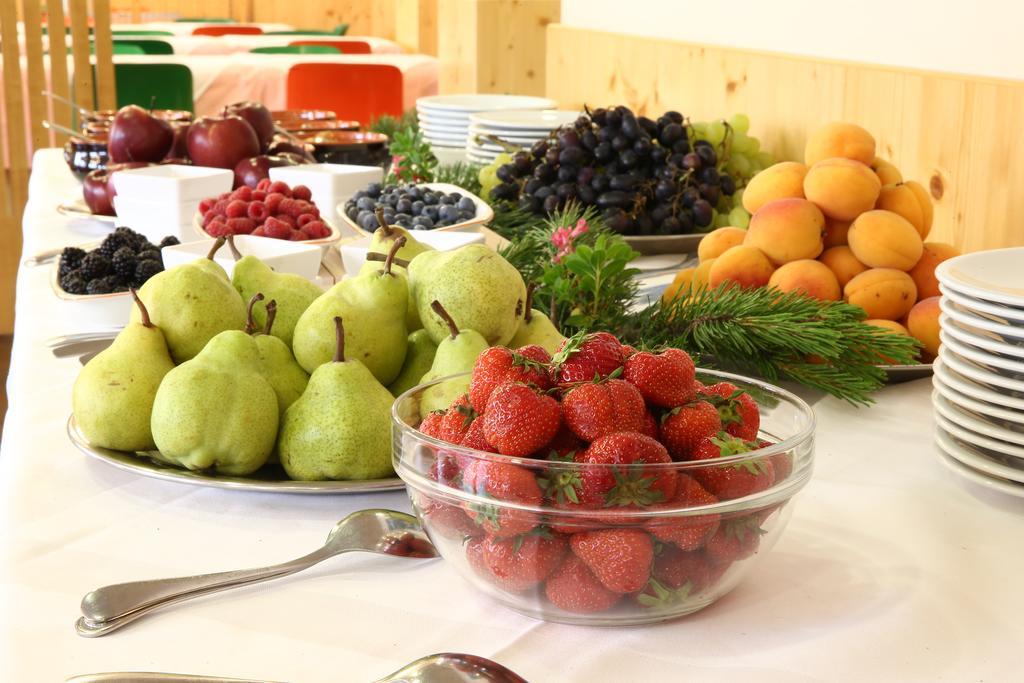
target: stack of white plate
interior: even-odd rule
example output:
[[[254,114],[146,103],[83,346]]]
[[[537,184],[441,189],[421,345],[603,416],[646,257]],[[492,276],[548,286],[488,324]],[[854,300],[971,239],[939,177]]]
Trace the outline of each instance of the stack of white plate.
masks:
[[[476,113],[469,117],[468,137],[466,141],[466,154],[470,161],[488,164],[506,149],[492,138],[520,147],[529,148],[536,142],[545,138],[555,129],[575,121],[580,113],[576,111],[532,110],[508,110]]]
[[[443,95],[418,98],[416,105],[418,121],[425,140],[431,144],[440,159],[443,155],[447,159],[453,154],[464,160],[465,151],[471,115],[475,113],[502,110],[538,110],[553,109],[557,103],[551,99],[529,96],[477,94],[478,95]]]
[[[1024,247],[967,254],[944,262],[935,270],[941,293],[940,305],[941,347],[934,368],[932,397],[936,423],[936,439],[944,464],[957,473],[984,486],[1024,497]]]

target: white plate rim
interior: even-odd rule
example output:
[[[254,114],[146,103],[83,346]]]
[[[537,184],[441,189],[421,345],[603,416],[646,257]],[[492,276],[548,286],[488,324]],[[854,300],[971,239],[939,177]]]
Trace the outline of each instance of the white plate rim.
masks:
[[[1007,305],[987,302],[957,291],[940,283],[939,290],[942,295],[969,312],[976,310],[990,314],[1024,322],[1024,309]]]
[[[985,474],[1018,482],[1024,485],[1024,469],[1018,469],[1002,463],[955,442],[953,436],[940,427],[936,425],[935,436],[937,445],[951,457],[965,465]]]
[[[92,213],[88,208],[83,199],[77,199],[58,203],[55,210],[60,214],[72,218],[85,219],[115,225],[118,219],[117,215],[111,216]]]
[[[953,422],[940,413],[936,412],[932,415],[936,424],[941,426],[946,432],[979,448],[990,450],[1012,457],[1016,457],[1024,459],[1024,455],[1012,451],[1016,446],[990,438],[963,427]],[[1023,452],[1024,449],[1017,449]]]
[[[1024,399],[998,393],[977,383],[969,377],[964,377],[941,361],[938,357],[934,363],[934,374],[940,377],[942,382],[963,394],[982,401],[1006,408],[1018,408],[1024,411]]]
[[[539,129],[554,130],[562,126],[572,123],[580,116],[581,112],[568,110],[507,109],[476,112],[469,116],[471,124],[506,129]],[[537,121],[537,116],[542,117],[546,116],[557,120],[545,121]],[[519,121],[515,119],[527,119],[527,121]]]
[[[1006,442],[1007,447],[1020,446],[1020,453],[1006,453],[1024,459],[1024,434],[1019,434],[980,419],[964,412],[933,388],[932,403],[939,416],[959,427],[975,434],[982,438],[991,439],[995,442]]]
[[[942,344],[947,345],[959,356],[977,363],[993,366],[1001,370],[1018,373],[1024,376],[1024,362],[1020,362],[1002,358],[973,347],[955,336],[951,331],[940,329],[940,340]]]
[[[947,331],[956,339],[964,343],[995,353],[1000,353],[1024,359],[1024,347],[1018,347],[983,336],[962,327],[953,319],[943,313],[939,316],[940,329]]]
[[[558,106],[555,100],[543,97],[523,95],[487,94],[467,94],[432,95],[418,98],[415,103],[417,109],[468,113],[493,110],[514,109],[528,110],[533,109],[554,109]]]
[[[939,302],[940,310],[955,321],[967,326],[989,331],[1005,336],[1024,339],[1024,325],[1016,327],[1000,323],[981,317],[960,309],[959,305],[944,296]]]
[[[1024,306],[1024,294],[1008,293],[1004,287],[973,278],[961,269],[974,267],[985,268],[981,263],[988,259],[997,258],[996,254],[1006,254],[1024,259],[1024,247],[1012,247],[1003,249],[990,250],[965,254],[944,261],[937,266],[935,272],[936,280],[972,297],[1014,306]],[[975,279],[974,283],[963,278]],[[973,261],[976,265],[972,266]]]
[[[949,384],[944,378],[933,374],[933,388],[941,394],[948,402],[957,407],[965,407],[984,415],[1018,423],[1024,426],[1024,410],[1016,411],[970,396],[958,390]]]
[[[1016,380],[1002,376],[964,362],[950,350],[940,347],[939,356],[945,364],[958,373],[978,382],[995,385],[1013,391],[1024,392],[1024,381]]]
[[[988,476],[983,473],[968,466],[947,453],[942,449],[938,447],[938,454],[940,463],[954,474],[983,487],[1013,496],[1024,498],[1024,486],[1005,480]]]

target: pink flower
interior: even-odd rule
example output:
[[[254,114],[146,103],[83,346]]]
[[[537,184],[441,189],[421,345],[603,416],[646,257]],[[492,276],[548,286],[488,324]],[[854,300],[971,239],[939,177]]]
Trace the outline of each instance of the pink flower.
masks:
[[[575,227],[571,229],[567,226],[563,226],[556,229],[552,235],[551,240],[557,251],[553,259],[553,263],[559,263],[568,255],[574,252],[574,239],[588,232],[589,228],[585,220],[580,218]]]
[[[583,218],[580,218],[577,223],[575,227],[570,234],[573,239],[588,232],[589,226]]]

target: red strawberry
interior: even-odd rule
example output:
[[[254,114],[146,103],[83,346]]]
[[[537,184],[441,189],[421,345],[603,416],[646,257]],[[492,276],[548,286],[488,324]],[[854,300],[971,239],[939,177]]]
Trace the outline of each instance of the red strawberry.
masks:
[[[626,359],[637,353],[637,349],[629,344],[623,344],[622,346],[623,358]]]
[[[577,436],[585,441],[593,441],[603,436],[618,432],[637,432],[642,431],[646,409],[643,398],[634,386],[623,380],[613,379],[604,381],[578,384],[565,394],[562,402],[563,418],[565,423]]]
[[[480,354],[475,362],[470,383],[469,396],[472,406],[479,412],[485,411],[489,397],[495,388],[508,382],[517,382],[534,385],[541,390],[547,390],[551,385],[546,362],[535,360],[538,356],[533,347],[523,347],[526,353],[515,352],[504,347],[490,347]],[[543,352],[543,357],[551,359],[545,350],[535,347]]]
[[[435,460],[431,463],[428,476],[439,483],[456,488],[462,488],[462,466],[472,461],[467,458],[444,451],[440,451],[435,454]]]
[[[689,551],[697,550],[704,545],[708,538],[716,532],[719,526],[720,515],[714,513],[697,515],[681,515],[672,517],[652,519],[645,524],[645,529],[661,541],[673,544],[682,550]],[[684,474],[679,474],[676,494],[671,501],[654,507],[678,509],[688,508],[718,503],[718,498],[706,490],[693,478]]]
[[[562,425],[551,441],[542,449],[532,456],[536,458],[552,460],[566,460],[572,462],[576,452],[586,449],[587,445],[583,442],[565,425],[564,420]]]
[[[690,459],[696,446],[705,438],[714,435],[721,430],[721,422],[717,411],[714,406],[702,399],[673,409],[663,416],[660,427],[660,439],[674,459],[678,461]]]
[[[473,522],[461,507],[435,500],[424,500],[419,512],[420,516],[424,518],[432,533],[439,533],[444,536],[452,538],[477,537],[483,535],[482,529]]]
[[[496,452],[494,448],[487,442],[483,432],[483,420],[478,417],[471,424],[460,443],[462,446],[476,450],[490,452]]]
[[[630,593],[639,591],[646,585],[649,578],[653,559],[653,542],[648,534],[638,529],[625,528],[621,529],[604,529],[574,534],[570,539],[570,545],[574,553],[580,557],[602,584],[611,591],[619,593]]]
[[[693,361],[686,352],[676,349],[668,349],[657,355],[647,352],[637,353],[628,358],[624,366],[623,378],[635,386],[649,404],[660,407],[670,408],[682,405],[694,399],[693,381],[695,377],[695,367]]]
[[[677,474],[673,469],[659,468],[657,472],[644,472],[644,468],[633,465],[665,463],[671,462],[668,453],[658,441],[638,433],[623,432],[606,436],[594,441],[586,451],[576,454],[576,463],[593,463],[611,465],[623,465],[623,467],[594,467],[578,471],[578,485],[571,486],[581,506],[587,508],[626,507],[644,507],[670,500],[675,493],[677,484]]]
[[[560,563],[568,548],[568,544],[564,536],[552,534],[549,530],[538,529],[526,534],[507,539],[488,538],[482,543],[483,559],[498,586],[507,591],[520,592],[534,586],[547,578]]]
[[[551,354],[545,348],[535,344],[523,346],[515,350],[516,353],[530,360],[546,365],[550,365],[551,361]]]
[[[711,465],[694,470],[693,475],[706,489],[722,500],[739,498],[765,490],[773,484],[775,476],[772,462],[766,458],[760,457],[717,466]],[[744,441],[721,432],[717,436],[703,440],[694,451],[693,459],[703,461],[745,453],[757,448],[756,443]]]
[[[649,410],[645,410],[640,432],[641,433],[654,439],[659,438],[659,432],[657,420]]]
[[[554,381],[561,386],[581,382],[586,382],[607,377],[623,366],[623,350],[617,339],[611,334],[603,332],[589,334],[580,333],[565,340],[561,345],[552,360],[552,371]]]
[[[702,552],[683,552],[671,546],[663,546],[656,553],[651,578],[643,590],[636,596],[636,600],[641,606],[649,608],[666,608],[685,600],[712,584],[712,574],[717,570]]]
[[[610,609],[621,599],[620,595],[605,588],[580,558],[573,554],[569,554],[564,561],[547,580],[545,586],[545,595],[552,604],[565,611],[576,613],[589,613],[600,612]]]
[[[753,440],[757,438],[760,422],[759,408],[753,398],[748,394],[738,389],[735,385],[725,382],[722,382],[702,388],[700,392],[709,398],[718,410],[724,430],[729,434],[745,440]]]
[[[445,413],[440,411],[434,411],[429,413],[421,422],[419,426],[419,431],[434,438],[440,438],[440,428],[441,420]]]
[[[756,517],[742,517],[731,519],[723,522],[716,533],[708,540],[705,551],[709,559],[715,564],[720,565],[727,564],[747,558],[756,553],[758,549],[762,532]]]
[[[475,412],[469,404],[469,398],[464,394],[454,400],[440,420],[439,433],[438,438],[452,444],[460,444],[468,431],[476,416]]]
[[[499,386],[490,393],[483,418],[483,431],[487,442],[495,446],[501,454],[516,456],[527,456],[539,450],[548,444],[557,432],[561,422],[561,407],[554,398],[540,393],[523,383],[510,382]]]
[[[483,460],[473,460],[462,471],[462,486],[466,490],[480,496],[532,506],[539,505],[542,499],[541,490],[532,472],[522,467],[505,463]],[[472,503],[467,505],[467,512],[490,535],[509,537],[528,532],[536,526],[536,518],[533,514],[485,504]]]

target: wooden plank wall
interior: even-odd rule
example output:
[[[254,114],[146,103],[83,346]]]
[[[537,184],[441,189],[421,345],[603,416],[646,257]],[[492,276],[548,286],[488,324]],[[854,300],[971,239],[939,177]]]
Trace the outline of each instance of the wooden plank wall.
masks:
[[[547,94],[566,108],[623,103],[647,115],[675,109],[699,121],[745,112],[751,117],[751,133],[780,158],[801,159],[807,132],[832,119],[856,122],[872,132],[878,143],[878,154],[896,163],[906,178],[920,180],[931,192],[937,207],[931,240],[952,242],[966,251],[1024,244],[1024,82],[989,79],[815,59],[630,36],[552,25],[547,32]]]

